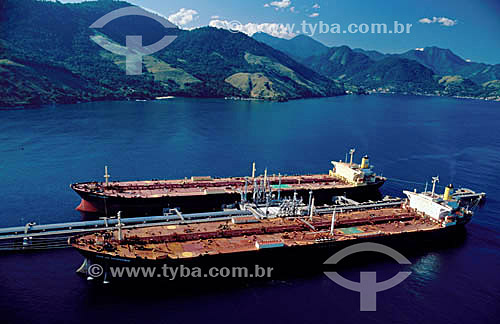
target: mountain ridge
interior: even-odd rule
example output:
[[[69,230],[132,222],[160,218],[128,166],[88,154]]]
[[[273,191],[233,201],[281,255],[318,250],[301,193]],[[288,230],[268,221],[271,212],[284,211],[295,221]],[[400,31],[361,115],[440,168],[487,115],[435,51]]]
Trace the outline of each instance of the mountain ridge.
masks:
[[[153,55],[143,57],[143,75],[125,75],[124,57],[108,52],[90,40],[90,36],[96,35],[109,42],[124,45],[125,36],[133,33],[142,35],[145,46],[165,36],[165,28],[154,20],[138,16],[117,18],[98,30],[88,28],[93,22],[107,13],[131,4],[119,1],[96,1],[66,4],[28,0],[5,0],[2,5],[1,24],[10,27],[1,29],[0,37],[0,74],[2,78],[0,90],[1,106],[9,106],[51,103],[71,103],[81,101],[131,99],[149,99],[170,95],[197,97],[245,97],[272,100],[280,100],[341,95],[345,93],[342,85],[313,71],[284,54],[243,34],[207,27],[191,30],[176,30],[177,37],[173,43]],[[240,73],[263,75],[258,86],[266,91],[253,91],[253,85],[234,83],[234,75]],[[246,60],[247,54],[262,57],[258,62]]]
[[[327,52],[329,48],[325,45],[317,41],[310,37],[303,35],[298,35],[289,40],[275,37],[265,33],[260,32],[253,35],[252,37],[258,41],[270,46],[281,51],[291,57],[300,62],[304,59],[309,58],[311,52],[313,52],[317,55]]]
[[[491,98],[500,97],[500,93],[496,87],[483,86],[483,84],[500,79],[500,64],[494,65],[472,62],[463,59],[450,50],[432,46],[412,50],[399,54],[385,54],[374,50],[352,49],[345,45],[332,47],[325,53],[315,53],[311,49],[308,57],[299,61],[317,72],[333,79],[345,82],[347,88],[355,92],[368,90],[372,91],[405,92],[457,96],[465,96]],[[278,49],[287,52],[288,48],[282,45],[290,41],[284,40],[275,43]],[[407,85],[401,82],[403,74],[408,76],[413,75],[413,79],[408,79]],[[392,80],[388,71],[397,72]],[[390,67],[386,62],[391,62],[396,66]],[[438,82],[444,78],[448,82]],[[402,73],[404,68],[411,69]],[[272,43],[269,39],[265,39],[267,43]],[[304,52],[309,48],[303,47]],[[416,63],[411,63],[405,60],[409,60]],[[453,81],[458,83],[452,86]]]
[[[143,17],[120,17],[98,30],[88,28],[94,21],[113,10],[131,5],[121,1],[93,1],[66,4],[33,0],[5,0],[0,3],[0,21],[5,28],[0,29],[0,106],[36,105],[50,103],[68,103],[97,100],[149,99],[170,95],[192,97],[238,97],[281,101],[291,99],[343,95],[346,91],[355,93],[378,92],[389,92],[494,98],[500,98],[500,64],[492,65],[465,61],[450,50],[433,47],[411,50],[401,54],[385,54],[375,51],[351,48],[347,46],[329,47],[305,35],[286,40],[259,33],[251,37],[241,33],[232,33],[227,30],[205,27],[189,30],[169,30],[178,36],[173,43],[155,54],[143,57],[143,75],[125,75],[125,58],[106,51],[90,40],[90,36],[98,36],[111,43],[124,44],[126,35],[141,34],[145,45],[153,43],[165,36],[166,30],[157,21]]]

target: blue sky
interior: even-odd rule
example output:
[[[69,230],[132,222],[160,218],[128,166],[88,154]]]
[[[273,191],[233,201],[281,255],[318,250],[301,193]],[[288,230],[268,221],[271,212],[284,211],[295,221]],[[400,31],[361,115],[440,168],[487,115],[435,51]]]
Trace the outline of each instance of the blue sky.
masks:
[[[465,59],[488,63],[500,63],[500,0],[421,0],[417,1],[393,0],[328,0],[250,0],[246,1],[228,0],[209,1],[205,0],[129,0],[129,2],[151,9],[171,19],[183,28],[190,28],[209,25],[211,21],[218,21],[217,25],[236,20],[246,26],[244,31],[249,32],[262,24],[296,24],[295,31],[301,31],[303,21],[309,24],[322,22],[327,25],[338,24],[345,30],[350,23],[360,24],[385,23],[391,30],[395,20],[404,24],[412,24],[410,33],[398,34],[325,33],[321,34],[316,33],[313,37],[329,46],[347,45],[354,48],[374,49],[386,53],[399,53],[411,49],[432,46],[448,48]],[[81,2],[76,0],[64,0],[61,2]],[[282,32],[281,36],[293,36]]]

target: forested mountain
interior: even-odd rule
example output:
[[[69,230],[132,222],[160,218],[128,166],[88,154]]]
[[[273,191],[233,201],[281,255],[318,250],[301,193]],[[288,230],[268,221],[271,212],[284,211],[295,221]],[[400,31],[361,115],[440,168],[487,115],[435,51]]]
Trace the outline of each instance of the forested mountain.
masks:
[[[99,18],[116,9],[131,5],[125,2],[105,0],[70,4],[31,0],[5,0],[0,3],[0,77],[0,106],[8,106],[56,102],[63,103],[94,100],[135,99],[171,95],[206,97],[218,97],[233,96],[280,100],[309,97],[339,95],[344,93],[342,85],[313,71],[281,52],[240,33],[234,34],[227,31],[207,27],[190,31],[166,29],[153,19],[137,16],[122,17],[110,22],[103,29],[93,29],[88,27]],[[178,35],[173,43],[157,53],[143,58],[143,74],[134,76],[125,74],[125,57],[108,52],[89,39],[92,35],[107,41],[124,47],[126,35],[142,35],[144,45],[149,45],[161,39],[166,33]]]

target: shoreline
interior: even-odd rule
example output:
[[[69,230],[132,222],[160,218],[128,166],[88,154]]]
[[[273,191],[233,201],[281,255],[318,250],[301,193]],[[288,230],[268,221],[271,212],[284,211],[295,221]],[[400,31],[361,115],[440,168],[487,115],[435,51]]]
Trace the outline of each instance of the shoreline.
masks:
[[[480,97],[458,96],[450,96],[437,94],[427,93],[409,93],[387,92],[378,92],[374,91],[376,92],[370,92],[366,95],[372,95],[376,94],[381,95],[410,95],[414,96],[433,97],[449,98],[460,99],[466,99],[479,100],[495,102],[500,102],[500,97],[494,97],[494,99],[484,98]]]
[[[70,102],[59,102],[12,106],[0,106],[0,111],[9,111],[24,110],[39,109],[45,106],[58,105],[66,105],[97,102],[118,101],[130,101],[143,102],[158,101],[181,98],[188,99],[215,99],[239,101],[245,101],[268,102],[281,103],[293,100],[300,100],[324,98],[332,98],[344,96],[357,96],[380,95],[397,95],[406,96],[429,97],[451,98],[455,99],[478,100],[489,102],[500,102],[500,96],[494,99],[460,96],[448,96],[436,94],[428,94],[388,92],[372,92],[365,94],[346,94],[335,96],[312,97],[294,98],[290,98],[283,100],[275,100],[263,98],[230,97],[200,97],[178,96],[169,95],[167,96],[161,96],[153,98],[110,98],[106,100],[94,100]]]

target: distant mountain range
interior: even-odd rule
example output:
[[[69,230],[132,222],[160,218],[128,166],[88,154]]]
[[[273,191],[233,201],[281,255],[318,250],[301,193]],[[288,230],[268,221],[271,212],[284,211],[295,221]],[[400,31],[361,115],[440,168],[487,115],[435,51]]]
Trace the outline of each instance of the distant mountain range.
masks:
[[[493,65],[481,63],[469,62],[459,57],[450,50],[436,47],[428,47],[411,50],[401,54],[385,54],[374,50],[352,49],[346,46],[332,47],[325,51],[325,45],[310,38],[302,35],[289,40],[277,39],[268,35],[264,37],[260,34],[255,34],[255,38],[286,53],[290,56],[294,55],[298,61],[321,74],[346,83],[346,88],[354,90],[376,88],[397,92],[408,92],[457,96],[486,97],[499,97],[500,64]]]
[[[301,61],[311,56],[317,56],[325,54],[329,49],[327,46],[317,41],[310,37],[303,35],[299,35],[289,40],[285,39],[277,38],[265,33],[260,32],[253,35],[252,37],[258,41],[266,44],[285,53],[297,61]]]
[[[387,57],[392,56],[414,60],[431,69],[437,74],[442,76],[449,75],[459,75],[463,77],[468,78],[479,84],[493,80],[500,80],[500,64],[493,65],[489,64],[470,62],[463,59],[455,54],[450,50],[432,46],[408,51],[401,54],[385,54],[375,51],[367,51],[360,49],[354,49],[354,51],[364,54],[374,60],[379,60]]]
[[[350,92],[383,91],[481,97],[500,96],[500,66],[466,62],[448,50],[431,48],[394,55],[359,49],[353,50],[346,46],[330,48],[306,36],[298,36],[290,40],[279,39],[265,34],[255,34],[253,38],[242,34],[206,27],[190,31],[176,30],[177,39],[163,50],[143,58],[143,74],[136,76],[125,75],[125,58],[106,51],[90,40],[90,36],[97,36],[112,43],[125,45],[125,35],[142,35],[144,44],[151,44],[164,37],[166,30],[154,20],[142,17],[124,17],[114,20],[99,30],[88,28],[94,21],[113,10],[131,5],[125,2],[105,0],[70,4],[31,0],[3,0],[0,6],[0,107],[52,103],[68,103],[97,100],[147,99],[169,95],[203,97],[237,97],[278,100],[341,95]]]

